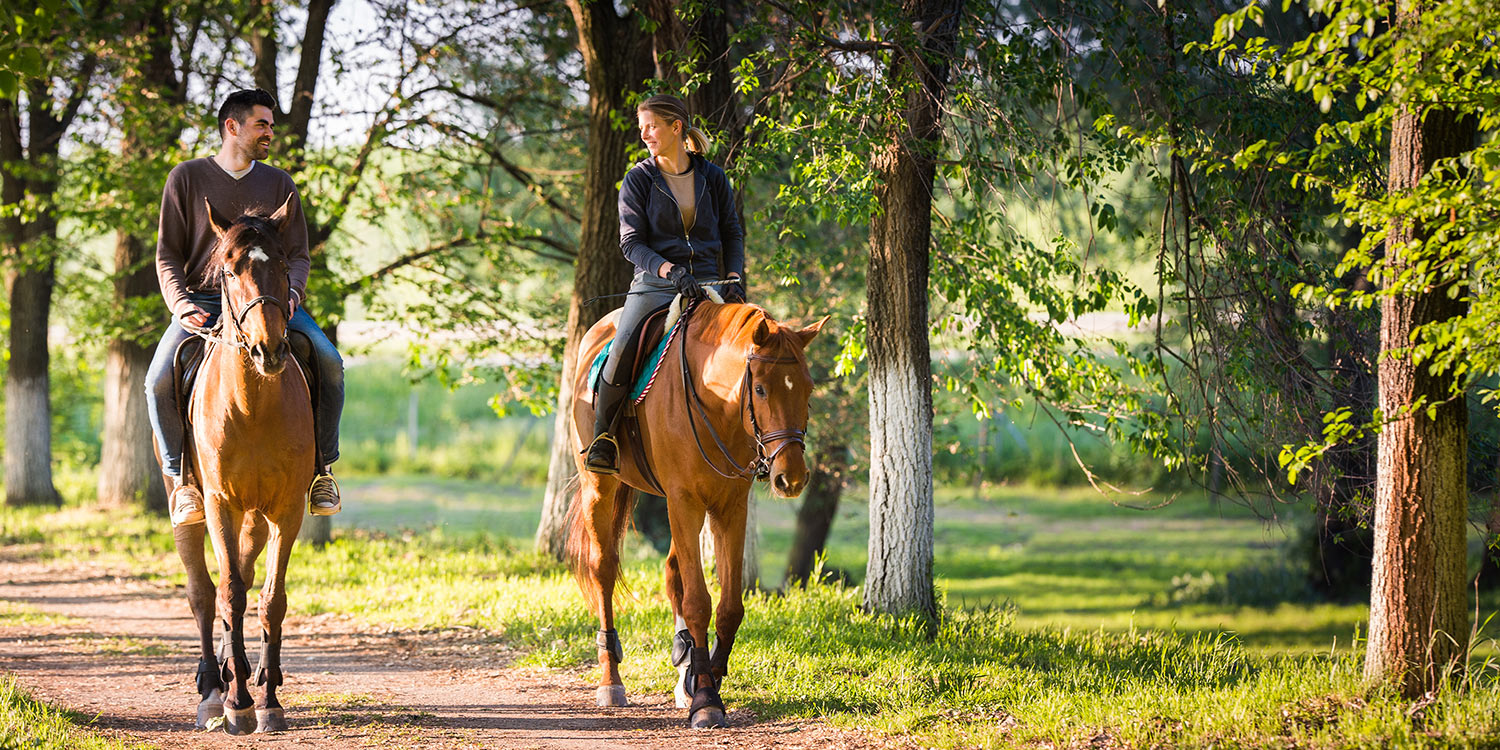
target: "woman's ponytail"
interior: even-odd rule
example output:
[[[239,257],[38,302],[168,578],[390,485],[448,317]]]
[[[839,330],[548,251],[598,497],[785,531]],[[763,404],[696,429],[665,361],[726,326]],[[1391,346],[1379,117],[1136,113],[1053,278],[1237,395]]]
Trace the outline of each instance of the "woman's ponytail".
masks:
[[[699,128],[695,126],[690,126],[684,135],[684,144],[688,151],[699,154],[706,154],[711,145],[711,142],[706,134]]]

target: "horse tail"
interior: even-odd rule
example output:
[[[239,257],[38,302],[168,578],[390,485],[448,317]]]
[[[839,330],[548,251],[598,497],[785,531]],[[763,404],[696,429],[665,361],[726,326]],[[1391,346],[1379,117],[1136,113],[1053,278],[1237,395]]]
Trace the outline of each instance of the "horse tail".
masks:
[[[615,491],[614,516],[612,520],[613,542],[612,555],[606,555],[604,550],[595,550],[586,524],[583,521],[583,497],[579,478],[575,476],[565,487],[565,492],[571,496],[566,522],[565,556],[591,610],[597,608],[600,598],[597,580],[606,577],[615,581],[618,588],[624,586],[619,562],[625,534],[629,525],[635,500],[635,490],[621,482]],[[599,569],[591,572],[590,563],[598,559]]]

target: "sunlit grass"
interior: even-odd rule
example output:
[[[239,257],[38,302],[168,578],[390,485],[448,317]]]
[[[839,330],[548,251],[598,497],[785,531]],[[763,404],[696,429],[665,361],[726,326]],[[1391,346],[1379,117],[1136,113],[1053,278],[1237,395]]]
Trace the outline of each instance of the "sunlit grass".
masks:
[[[836,725],[922,735],[924,744],[959,747],[1125,746],[1134,747],[1493,747],[1500,742],[1500,689],[1493,666],[1476,664],[1469,684],[1418,704],[1364,686],[1355,641],[1364,618],[1363,606],[1287,603],[1268,608],[1164,603],[1162,595],[1175,575],[1224,572],[1283,554],[1287,527],[1268,526],[1248,512],[1181,503],[1148,513],[1126,510],[1088,493],[1010,488],[977,500],[964,491],[940,495],[937,535],[938,572],[947,612],[934,639],[912,624],[863,613],[859,588],[837,585],[751,596],[724,697],[763,718],[820,717]],[[420,631],[470,626],[502,641],[520,665],[573,669],[593,662],[595,622],[563,565],[529,551],[538,489],[489,490],[481,483],[359,479],[346,483],[347,510],[331,544],[321,550],[302,545],[294,555],[289,594],[294,614],[342,613],[370,627]],[[30,512],[0,522],[0,532],[26,546],[25,554],[57,560],[86,554],[144,575],[177,576],[163,519],[69,508],[58,512]],[[621,668],[631,694],[668,693],[675,673],[667,658],[672,621],[661,587],[661,559],[634,538],[627,546],[626,587],[618,596],[617,622],[627,657]],[[859,579],[864,529],[856,496],[841,509],[829,558]],[[764,579],[784,560],[791,505],[762,500]],[[314,701],[329,725],[403,729],[366,718],[358,696],[330,696]]]
[[[47,612],[22,603],[6,600],[0,600],[0,627],[12,626],[19,627],[27,627],[50,626],[68,624],[76,620],[66,615]]]
[[[19,687],[14,677],[0,674],[0,749],[13,750],[143,750],[152,746],[102,737],[81,727],[88,723],[88,719],[80,714],[59,709],[35,700]]]

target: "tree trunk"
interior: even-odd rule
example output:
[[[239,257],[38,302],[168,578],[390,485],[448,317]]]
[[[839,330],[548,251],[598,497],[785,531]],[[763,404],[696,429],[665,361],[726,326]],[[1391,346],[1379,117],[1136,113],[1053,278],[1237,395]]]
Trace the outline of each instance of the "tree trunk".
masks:
[[[62,501],[53,484],[51,461],[51,415],[48,365],[49,355],[47,336],[54,277],[53,263],[49,260],[40,268],[26,268],[11,275],[9,286],[9,358],[5,387],[5,446],[4,469],[6,505],[14,506],[43,504],[58,505]]]
[[[145,395],[145,377],[153,355],[153,346],[122,335],[108,343],[105,373],[104,423],[97,493],[98,504],[107,507],[122,507],[138,503],[151,510],[163,512],[167,510],[165,490],[153,446]],[[118,233],[115,251],[115,299],[118,306],[135,305],[134,300],[143,297],[160,298],[159,288],[145,243],[139,238],[122,231]]]
[[[892,88],[914,79],[901,111],[893,115],[889,142],[875,158],[880,209],[871,224],[871,255],[868,276],[868,350],[871,450],[869,555],[864,598],[867,609],[903,616],[915,614],[935,626],[936,606],[932,576],[933,535],[932,388],[928,334],[928,296],[934,156],[941,143],[941,109],[963,0],[904,0],[902,16],[912,23],[915,49],[895,52],[887,77]]]
[[[626,95],[643,84],[651,69],[649,39],[634,17],[617,15],[612,2],[569,0],[589,86],[589,134],[585,194],[573,288],[568,314],[547,484],[540,523],[534,540],[537,549],[560,559],[563,553],[562,534],[570,498],[565,491],[575,469],[570,427],[573,383],[579,345],[588,328],[610,310],[598,305],[583,307],[582,301],[600,295],[620,293],[628,289],[632,269],[619,250],[618,183],[625,171],[627,149],[635,137],[634,131],[615,129],[612,117],[631,115],[626,110]]]
[[[1378,367],[1380,408],[1387,418],[1400,417],[1385,425],[1378,437],[1374,554],[1369,633],[1365,669],[1367,680],[1395,682],[1409,698],[1436,688],[1465,659],[1470,632],[1465,585],[1467,482],[1467,406],[1451,374],[1433,375],[1425,364],[1415,366],[1408,356],[1386,356],[1390,351],[1410,346],[1413,329],[1426,324],[1464,315],[1465,304],[1451,297],[1448,284],[1382,299],[1381,356]],[[1433,108],[1425,112],[1404,109],[1393,124],[1388,187],[1395,195],[1412,189],[1437,159],[1457,156],[1473,146],[1475,121]],[[1402,263],[1397,249],[1422,233],[1422,227],[1398,221],[1387,242],[1387,261],[1398,274]],[[1419,23],[1419,13],[1408,3],[1398,13],[1397,27]],[[1406,413],[1420,399],[1433,406]]]
[[[56,224],[47,202],[55,183],[42,184],[41,217],[27,224],[16,214],[3,219],[3,246],[9,317],[8,362],[6,369],[4,475],[6,505],[60,504],[61,499],[53,484],[52,469],[48,328],[55,267],[51,248],[37,246],[38,241],[47,242],[55,238]],[[0,203],[14,207],[37,189],[28,190],[20,114],[14,101],[0,99],[0,162],[4,168],[0,180]],[[47,141],[53,130],[32,101],[27,126],[34,152],[40,139]],[[55,157],[57,149],[55,142],[40,150]]]
[[[166,496],[152,442],[144,392],[145,376],[151,360],[159,324],[145,330],[130,332],[109,341],[106,363],[104,424],[97,496],[99,504],[111,508],[141,501],[149,510],[166,511]],[[141,16],[129,19],[126,36],[144,41],[140,56],[123,75],[122,89],[130,93],[125,104],[137,108],[121,142],[121,158],[125,163],[176,148],[183,122],[175,112],[163,108],[161,118],[146,118],[146,110],[181,103],[184,93],[172,64],[172,37],[165,3],[141,9]],[[154,244],[124,228],[118,232],[114,258],[114,307],[121,310],[136,309],[144,298],[160,306],[160,291],[153,266]],[[153,191],[141,185],[131,185],[132,193],[148,195]]]
[[[835,518],[843,489],[842,460],[837,457],[847,456],[847,446],[835,445],[819,451],[803,500],[796,517],[793,542],[789,551],[783,589],[795,586],[805,586],[811,576],[817,555],[825,549],[832,524]]]

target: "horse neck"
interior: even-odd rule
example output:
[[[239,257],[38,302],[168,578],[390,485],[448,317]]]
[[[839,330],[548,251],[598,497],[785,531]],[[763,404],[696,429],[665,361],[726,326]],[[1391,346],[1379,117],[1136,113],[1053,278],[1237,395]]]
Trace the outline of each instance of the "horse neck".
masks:
[[[213,361],[204,361],[204,373],[212,372],[216,387],[205,396],[215,397],[229,410],[238,413],[265,413],[266,409],[279,407],[284,397],[287,377],[296,377],[291,372],[299,366],[290,359],[280,374],[273,376],[261,375],[254,367],[244,349],[218,345],[213,354]]]
[[[747,337],[737,335],[726,328],[722,319],[703,320],[703,327],[695,336],[692,330],[686,331],[685,343],[696,387],[706,413],[714,420],[723,438],[732,442],[751,442],[741,403],[745,397],[744,382],[750,345]]]

